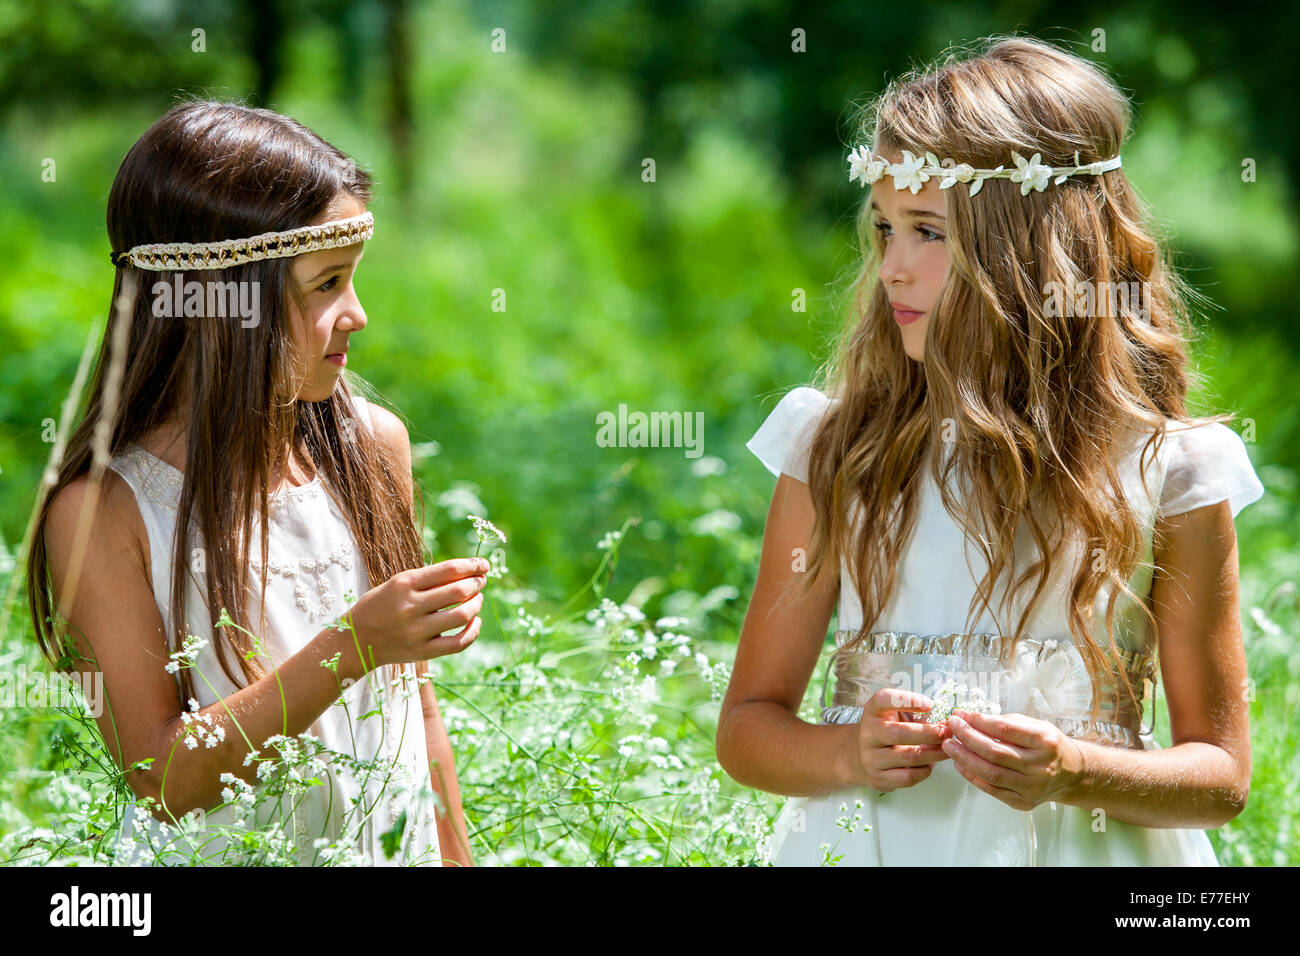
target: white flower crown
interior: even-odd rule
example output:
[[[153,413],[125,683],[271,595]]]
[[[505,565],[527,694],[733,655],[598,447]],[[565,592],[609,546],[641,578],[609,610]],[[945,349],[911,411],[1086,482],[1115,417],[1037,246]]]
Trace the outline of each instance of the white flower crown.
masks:
[[[222,269],[265,259],[291,257],[321,249],[351,246],[373,237],[373,214],[367,212],[359,216],[278,232],[265,233],[245,239],[222,240],[204,243],[162,243],[138,245],[123,253],[110,253],[110,261],[117,266],[130,265],[150,271]]]
[[[1042,192],[1051,178],[1057,186],[1071,176],[1081,174],[1098,175],[1121,167],[1121,156],[1080,166],[1078,151],[1074,154],[1075,165],[1055,168],[1041,163],[1041,153],[1036,153],[1028,161],[1013,150],[1012,155],[1017,168],[976,169],[965,163],[957,164],[951,159],[938,160],[932,152],[926,152],[923,157],[916,157],[909,151],[903,150],[903,163],[892,164],[882,157],[873,156],[870,147],[859,146],[849,154],[849,181],[861,180],[863,188],[878,181],[885,175],[892,176],[896,190],[909,189],[915,196],[932,176],[943,176],[939,189],[946,189],[958,182],[971,183],[969,195],[973,196],[979,192],[986,178],[1005,178],[1021,183],[1021,195],[1025,196],[1032,189]]]

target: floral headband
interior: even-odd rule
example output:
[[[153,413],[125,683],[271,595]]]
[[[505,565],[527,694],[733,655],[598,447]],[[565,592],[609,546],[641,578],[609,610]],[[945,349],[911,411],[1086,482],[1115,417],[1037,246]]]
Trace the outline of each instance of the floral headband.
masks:
[[[909,189],[914,196],[932,176],[943,176],[939,189],[946,189],[958,182],[971,183],[969,196],[979,193],[985,179],[1004,178],[1021,183],[1021,197],[1031,190],[1043,191],[1051,177],[1057,186],[1071,176],[1081,174],[1098,175],[1121,167],[1121,156],[1080,166],[1078,151],[1074,154],[1075,165],[1055,168],[1041,163],[1041,153],[1035,153],[1029,161],[1013,151],[1012,156],[1018,168],[977,169],[965,163],[957,164],[947,158],[940,162],[932,152],[926,152],[923,157],[916,157],[909,151],[903,150],[903,163],[891,164],[882,157],[873,157],[870,147],[858,146],[849,156],[849,182],[860,178],[863,188],[878,181],[885,175],[892,176],[896,190]]]
[[[123,253],[110,253],[110,260],[116,266],[131,265],[150,271],[222,269],[265,259],[291,257],[321,249],[345,247],[370,239],[373,235],[373,214],[367,212],[359,216],[280,232],[265,233],[250,238],[198,243],[165,243],[138,245]]]

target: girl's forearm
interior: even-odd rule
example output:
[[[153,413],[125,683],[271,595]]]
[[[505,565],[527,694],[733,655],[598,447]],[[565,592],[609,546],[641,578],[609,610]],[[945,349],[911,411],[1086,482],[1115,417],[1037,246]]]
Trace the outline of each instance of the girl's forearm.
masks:
[[[437,826],[442,855],[447,865],[473,866],[458,780],[450,741],[441,717],[432,685],[423,675],[427,665],[422,664],[416,669],[422,680],[421,695],[425,722],[426,744],[432,788],[438,796],[442,807],[437,815]]]
[[[1101,809],[1107,818],[1150,828],[1214,829],[1233,819],[1245,805],[1247,794],[1237,783],[1240,777],[1236,759],[1225,749],[1204,741],[1191,741],[1159,750],[1143,751],[1113,747],[1076,739],[1083,765],[1061,802],[1091,811]]]
[[[800,719],[778,704],[770,701],[757,700],[743,702],[726,708],[720,718],[716,742],[718,760],[730,776],[742,785],[788,796],[820,796],[852,785],[847,758],[858,725],[814,725]]]
[[[151,796],[161,804],[152,813],[159,821],[172,822],[193,809],[210,809],[222,803],[222,773],[229,772],[256,786],[258,760],[245,765],[250,743],[264,757],[276,757],[277,750],[261,748],[266,739],[281,733],[291,737],[306,731],[340,696],[342,682],[355,682],[366,675],[349,630],[327,628],[277,669],[244,688],[192,714],[208,719],[196,724],[206,737],[210,727],[220,727],[225,735],[211,748],[201,741],[192,750],[184,741],[186,728],[180,716],[168,722],[161,731],[159,748],[148,771],[134,771],[127,780],[139,796]],[[336,672],[320,664],[340,654]]]
[[[444,733],[438,743],[426,724],[426,733],[429,737],[428,752],[433,786],[448,812],[437,813],[437,824],[442,856],[448,865],[473,866],[473,859],[467,843],[467,831],[455,768],[448,739]]]

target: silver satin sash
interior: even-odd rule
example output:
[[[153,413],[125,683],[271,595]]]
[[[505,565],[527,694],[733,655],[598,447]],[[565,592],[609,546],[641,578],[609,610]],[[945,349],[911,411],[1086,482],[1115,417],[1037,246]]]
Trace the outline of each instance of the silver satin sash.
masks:
[[[932,688],[947,681],[977,689],[1003,713],[1019,713],[1051,722],[1069,736],[1111,746],[1145,750],[1141,738],[1154,729],[1141,726],[1141,705],[1135,708],[1119,682],[1128,680],[1139,693],[1147,679],[1154,681],[1154,658],[1146,652],[1121,651],[1118,665],[1100,677],[1099,720],[1090,720],[1092,682],[1073,642],[1021,637],[1012,650],[1012,638],[999,635],[970,633],[924,635],[902,632],[873,632],[853,648],[844,647],[857,631],[839,631],[836,635],[836,652],[828,663],[822,691],[822,723],[844,724],[860,722],[864,702],[880,688],[892,687],[916,691],[933,699]],[[1025,858],[1030,866],[1038,865],[1038,837],[1032,811],[1025,811]],[[967,825],[968,800],[973,784],[963,788],[954,823],[957,834]],[[882,864],[875,801],[870,800],[869,815],[877,866]],[[827,703],[826,692],[832,665],[836,676],[833,699]],[[1055,803],[1050,805],[1053,832],[1060,812]],[[956,862],[957,843],[954,839],[952,864]]]
[[[1022,636],[1016,643],[1014,657],[1009,654],[1013,638],[992,634],[966,633],[924,635],[902,632],[874,632],[853,648],[843,647],[857,632],[840,630],[836,635],[837,651],[828,663],[823,688],[822,723],[858,723],[864,702],[878,689],[896,687],[931,696],[932,687],[949,680],[978,689],[1004,713],[1018,713],[1052,722],[1068,736],[1131,749],[1145,749],[1140,738],[1151,731],[1141,725],[1141,707],[1134,707],[1119,681],[1129,681],[1141,697],[1144,679],[1153,679],[1154,661],[1149,653],[1122,650],[1117,668],[1102,674],[1099,719],[1090,721],[1091,683],[1082,659],[1072,641],[1042,640]],[[825,701],[831,667],[836,675],[833,700]]]

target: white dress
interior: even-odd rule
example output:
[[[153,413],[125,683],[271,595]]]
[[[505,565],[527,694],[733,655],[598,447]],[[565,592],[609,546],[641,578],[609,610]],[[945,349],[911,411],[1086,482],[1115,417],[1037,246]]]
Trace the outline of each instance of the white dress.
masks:
[[[867,642],[837,669],[836,696],[822,712],[822,722],[857,723],[861,701],[881,686],[899,686],[929,694],[938,681],[958,675],[992,674],[984,694],[1003,711],[1049,720],[1074,737],[1087,730],[1101,743],[1150,750],[1159,747],[1131,712],[1088,728],[1089,682],[1066,620],[1069,569],[1056,568],[1010,667],[995,662],[1001,632],[986,610],[965,634],[967,609],[988,564],[942,505],[937,484],[927,474],[914,532],[903,550],[895,590]],[[1028,812],[1016,810],[964,780],[951,759],[944,759],[919,784],[885,793],[859,788],[788,800],[777,820],[769,858],[774,865],[822,865],[830,855],[840,865],[1219,865],[1204,830],[1149,828],[1105,818],[1101,812],[1050,801]],[[1224,424],[1214,423],[1193,428],[1171,428],[1159,454],[1148,460],[1149,499],[1142,491],[1136,445],[1119,459],[1124,485],[1146,528],[1146,555],[1129,586],[1147,600],[1153,574],[1151,539],[1157,514],[1172,515],[1227,499],[1233,515],[1264,494],[1239,436]],[[816,389],[801,386],[788,392],[746,445],[770,470],[807,482],[808,442],[832,401]],[[1143,647],[1148,625],[1138,608],[1122,596],[1116,604],[1115,639],[1132,674],[1156,677],[1157,667]],[[842,563],[836,646],[840,647],[860,628],[863,612],[846,564]],[[1095,639],[1106,648],[1104,613],[1107,594],[1104,588],[1097,601]],[[1032,537],[1017,541],[1017,573],[1033,555]],[[1026,601],[1008,602],[1012,627]],[[998,609],[1004,578],[990,603]]]
[[[333,703],[307,730],[328,750],[374,764],[367,770],[336,756],[322,755],[321,785],[310,786],[296,798],[268,799],[242,826],[276,827],[282,831],[294,857],[303,866],[347,861],[369,865],[441,863],[421,701],[412,664],[401,668],[404,680],[392,681],[393,668],[381,668],[344,690],[341,703]],[[262,638],[277,666],[295,654],[350,606],[345,594],[358,598],[371,588],[365,562],[341,512],[318,474],[309,484],[281,489],[270,500],[269,578],[266,589],[267,631]],[[171,633],[170,595],[173,541],[183,474],[133,442],[109,464],[131,487],[150,539],[152,585],[159,609]],[[227,679],[214,655],[211,620],[202,591],[191,577],[187,598],[186,631],[208,640],[192,671],[199,707],[207,707],[239,689]],[[157,849],[165,842],[156,820],[131,802],[118,837],[121,858],[130,863],[151,863],[155,857],[143,844],[146,839]],[[219,825],[240,827],[234,805],[209,810],[189,844],[199,849],[206,863],[225,865],[256,860],[234,854],[222,858],[228,841],[208,831]],[[257,624],[260,596],[260,519],[255,515],[248,581],[251,594],[248,620]],[[406,813],[399,850],[389,859],[380,840]],[[353,397],[361,417],[370,428],[370,411],[363,397]],[[189,846],[172,844],[188,856]]]

